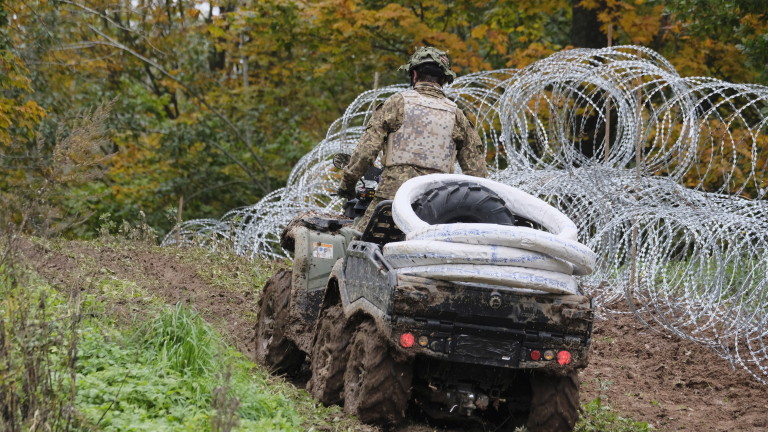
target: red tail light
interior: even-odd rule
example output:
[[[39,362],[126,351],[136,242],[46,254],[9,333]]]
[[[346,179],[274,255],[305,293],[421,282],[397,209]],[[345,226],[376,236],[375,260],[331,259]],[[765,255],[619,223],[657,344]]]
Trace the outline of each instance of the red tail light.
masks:
[[[405,348],[409,348],[413,346],[415,341],[414,335],[408,332],[402,334],[399,341],[401,346]]]
[[[540,360],[541,356],[541,352],[537,350],[533,350],[530,354],[530,358],[535,361],[536,361]]]
[[[569,351],[560,351],[557,355],[557,360],[560,365],[566,365],[571,363],[572,357]]]

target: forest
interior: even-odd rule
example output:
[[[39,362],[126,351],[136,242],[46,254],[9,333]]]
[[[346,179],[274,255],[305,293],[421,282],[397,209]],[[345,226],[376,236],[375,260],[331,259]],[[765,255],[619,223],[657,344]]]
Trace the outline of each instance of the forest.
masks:
[[[563,196],[584,234],[603,245],[599,269],[588,289],[599,315],[592,331],[590,366],[581,371],[577,431],[766,430],[766,254],[765,222],[768,62],[768,11],[763,0],[401,0],[0,0],[0,431],[229,431],[234,430],[377,431],[335,406],[325,407],[305,391],[306,380],[289,381],[254,363],[261,292],[269,276],[290,265],[282,251],[253,258],[224,242],[206,244],[207,248],[158,246],[159,239],[198,219],[234,214],[237,222],[260,224],[274,241],[275,222],[229,211],[256,203],[285,186],[291,171],[363,91],[407,82],[397,69],[417,47],[428,45],[447,50],[457,75],[491,71],[502,77],[574,49],[624,46],[625,59],[650,48],[688,80],[683,103],[668,103],[665,77],[646,75],[644,98],[616,79],[637,118],[651,121],[621,173],[606,162],[605,180],[620,187],[594,192],[588,176],[577,179],[566,163],[559,178],[579,193]],[[679,158],[674,153],[681,138],[680,106],[697,119],[691,151]],[[584,126],[589,115],[606,119],[603,138],[611,138],[611,95],[596,114],[568,106],[569,120]],[[531,99],[548,110],[525,111],[532,123],[563,107],[550,86]],[[434,431],[417,416],[409,416],[399,432]],[[487,144],[489,167],[501,168],[499,149]],[[653,160],[660,154],[674,154],[664,164],[643,166],[638,160]],[[594,103],[580,82],[566,89]],[[559,185],[551,180],[538,183],[539,191]],[[601,152],[620,147],[605,139]],[[595,214],[612,224],[592,224]],[[519,176],[534,176],[537,165]]]
[[[768,83],[768,36],[765,8],[761,0],[561,0],[491,2],[476,0],[437,1],[317,0],[202,1],[180,0],[0,0],[0,144],[2,223],[22,224],[27,232],[45,236],[92,238],[105,220],[143,222],[162,235],[181,219],[216,217],[230,209],[254,203],[269,192],[283,185],[294,163],[323,137],[327,128],[361,91],[406,81],[396,70],[417,46],[432,45],[448,51],[456,74],[524,66],[560,50],[633,44],[651,48],[666,57],[683,76],[707,76],[737,83]]]

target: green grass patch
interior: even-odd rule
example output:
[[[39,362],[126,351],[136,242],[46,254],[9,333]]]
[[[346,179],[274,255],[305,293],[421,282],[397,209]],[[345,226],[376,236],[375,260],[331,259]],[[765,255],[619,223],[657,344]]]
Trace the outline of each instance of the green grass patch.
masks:
[[[130,335],[113,329],[97,329],[98,323],[85,328],[80,345],[81,353],[77,368],[78,378],[76,405],[90,426],[109,431],[202,431],[222,429],[221,424],[235,426],[234,430],[264,430],[287,431],[299,430],[301,419],[289,398],[269,390],[267,382],[250,372],[255,366],[242,356],[225,347],[220,336],[192,310],[177,305],[168,308],[152,321],[139,327]]]
[[[26,269],[17,269],[12,273],[0,265],[0,338],[3,348],[0,358],[0,390],[2,408],[14,410],[11,417],[0,421],[0,431],[27,431],[35,425],[51,431],[211,431],[242,430],[299,431],[313,429],[312,424],[324,424],[326,419],[306,421],[299,412],[312,413],[304,407],[314,402],[302,391],[285,392],[288,384],[275,385],[277,381],[239,353],[226,346],[221,336],[194,311],[179,305],[162,308],[151,308],[142,315],[154,317],[132,326],[121,325],[103,312],[110,309],[109,300],[135,298],[137,284],[114,278],[94,278],[87,282],[93,293],[82,298],[68,297],[48,285]],[[59,287],[76,294],[86,291],[74,287]],[[41,378],[31,383],[30,376]]]
[[[603,432],[607,431],[616,432],[648,432],[652,429],[647,422],[641,421],[637,421],[623,417],[602,402],[602,398],[596,398],[581,407],[581,415],[574,429],[575,432]]]

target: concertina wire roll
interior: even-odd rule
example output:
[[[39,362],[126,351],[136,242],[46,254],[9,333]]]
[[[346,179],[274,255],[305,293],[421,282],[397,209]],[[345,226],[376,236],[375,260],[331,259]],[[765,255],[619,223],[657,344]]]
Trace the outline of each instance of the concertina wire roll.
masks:
[[[472,119],[486,147],[490,178],[538,197],[557,208],[577,225],[580,241],[598,255],[594,273],[579,278],[583,290],[595,299],[599,318],[629,311],[645,324],[710,347],[723,358],[748,370],[759,382],[768,383],[768,229],[766,165],[768,160],[768,86],[729,83],[708,77],[680,77],[671,64],[651,49],[635,46],[562,51],[522,69],[495,70],[462,76],[444,90]],[[296,214],[309,211],[338,213],[344,203],[334,195],[339,175],[330,162],[334,153],[352,152],[375,105],[405,88],[404,84],[367,91],[359,95],[329,128],[326,137],[295,165],[284,188],[272,192],[254,205],[229,211],[221,219],[189,220],[167,235],[163,244],[228,245],[238,254],[268,258],[288,257],[278,244],[281,230]]]

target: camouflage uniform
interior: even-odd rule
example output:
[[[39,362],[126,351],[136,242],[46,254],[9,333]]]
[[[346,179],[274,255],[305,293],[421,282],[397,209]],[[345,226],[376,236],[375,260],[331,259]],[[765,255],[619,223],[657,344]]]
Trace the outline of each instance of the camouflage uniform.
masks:
[[[378,106],[368,123],[364,134],[352,155],[349,163],[344,170],[339,190],[353,190],[356,183],[373,163],[381,151],[385,152],[384,160],[391,159],[386,153],[389,136],[399,130],[403,124],[405,105],[404,95],[399,93],[390,97],[382,104]],[[464,174],[482,177],[487,177],[484,146],[473,126],[460,109],[455,109],[455,119],[451,134],[451,139],[455,146],[455,156]],[[383,200],[392,199],[400,185],[413,177],[446,171],[409,164],[398,164],[389,166],[385,164],[375,196],[365,214],[356,224],[356,228],[360,230],[365,228],[377,204]],[[419,82],[412,89],[427,98],[446,98],[439,84]],[[453,161],[451,160],[449,172],[453,167]]]

